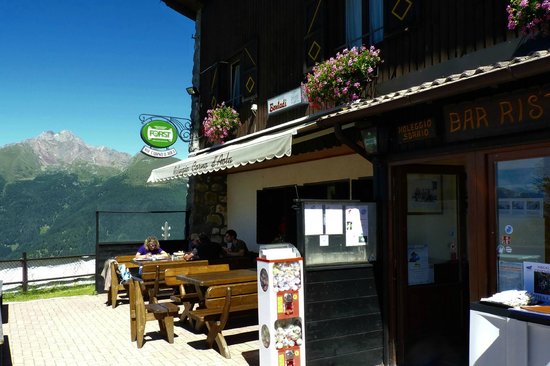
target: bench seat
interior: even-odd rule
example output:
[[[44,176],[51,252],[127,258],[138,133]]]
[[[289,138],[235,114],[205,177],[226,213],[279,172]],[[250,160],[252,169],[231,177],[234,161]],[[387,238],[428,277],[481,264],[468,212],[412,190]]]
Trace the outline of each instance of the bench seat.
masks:
[[[165,269],[164,274],[164,280],[167,286],[178,289],[171,297],[170,295],[170,299],[174,304],[183,305],[183,309],[179,316],[181,321],[188,318],[188,312],[193,309],[195,305],[199,303],[200,297],[193,287],[192,289],[186,287],[184,283],[176,278],[177,275],[184,274],[192,274],[214,272],[229,271],[230,268],[228,264],[208,265],[204,265],[188,267],[172,268]],[[196,323],[197,331],[200,325],[204,323]]]
[[[204,302],[205,307],[189,311],[188,316],[199,323],[205,323],[209,332],[206,340],[208,348],[212,348],[215,341],[222,356],[229,359],[231,355],[224,336],[222,332],[226,325],[231,314],[246,312],[257,311],[258,305],[257,286],[257,282],[250,282],[215,286],[211,286],[207,291],[205,295]]]

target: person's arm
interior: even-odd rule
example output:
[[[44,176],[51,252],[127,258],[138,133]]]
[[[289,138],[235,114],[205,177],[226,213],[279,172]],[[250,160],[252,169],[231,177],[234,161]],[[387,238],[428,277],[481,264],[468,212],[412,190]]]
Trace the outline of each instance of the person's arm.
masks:
[[[158,255],[158,256],[165,257],[169,257],[169,254],[163,250],[159,248],[160,252]]]
[[[245,254],[245,250],[243,249],[239,249],[238,251],[234,252],[232,252],[228,250],[226,251],[226,255],[229,256],[233,257],[240,256],[244,256]]]
[[[146,258],[148,255],[147,251],[142,245],[138,250],[135,256],[136,259]]]
[[[233,243],[233,247],[236,249],[235,251],[227,250],[226,253],[227,256],[235,257],[240,256],[245,256],[246,254],[246,244],[242,241],[238,240],[237,242]]]

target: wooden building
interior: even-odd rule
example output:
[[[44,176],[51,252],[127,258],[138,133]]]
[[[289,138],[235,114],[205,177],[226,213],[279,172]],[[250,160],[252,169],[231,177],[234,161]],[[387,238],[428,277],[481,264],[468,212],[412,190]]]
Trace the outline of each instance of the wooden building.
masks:
[[[187,161],[151,172],[151,182],[189,175],[188,208],[192,210],[190,231],[204,231],[220,241],[225,230],[233,227],[255,252],[258,245],[277,241],[300,242],[295,199],[371,201],[377,204],[377,257],[360,263],[346,263],[306,269],[306,349],[307,365],[374,365],[460,365],[468,363],[468,304],[498,291],[519,286],[519,269],[525,260],[550,262],[546,221],[550,110],[550,43],[547,37],[526,37],[507,30],[506,0],[418,1],[312,0],[294,1],[163,0],[168,6],[196,22],[193,86],[199,91],[193,97],[193,139]],[[300,86],[312,66],[357,43],[379,47],[384,62],[365,98],[355,103],[313,112],[300,96]],[[208,109],[222,102],[234,106],[244,122],[234,139],[214,147],[201,136],[201,123]]]

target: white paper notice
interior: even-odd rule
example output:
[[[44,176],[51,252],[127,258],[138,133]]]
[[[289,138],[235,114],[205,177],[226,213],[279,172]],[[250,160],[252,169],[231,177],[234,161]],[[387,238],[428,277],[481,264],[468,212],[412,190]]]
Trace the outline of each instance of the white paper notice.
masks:
[[[364,237],[361,218],[360,209],[355,207],[347,207],[345,221],[346,219],[346,246],[362,246],[366,245],[365,239]]]
[[[329,236],[327,235],[320,235],[320,246],[323,247],[329,246]]]
[[[342,205],[326,205],[325,209],[326,229],[326,234],[331,235],[339,235],[343,234],[343,224],[342,226],[343,218],[343,209]]]
[[[323,210],[321,205],[313,205],[307,206],[304,210],[304,215],[305,235],[320,235],[324,234],[323,229]]]
[[[431,283],[430,277],[428,257],[428,248],[426,244],[421,246],[408,246],[408,285],[415,285],[420,284]]]

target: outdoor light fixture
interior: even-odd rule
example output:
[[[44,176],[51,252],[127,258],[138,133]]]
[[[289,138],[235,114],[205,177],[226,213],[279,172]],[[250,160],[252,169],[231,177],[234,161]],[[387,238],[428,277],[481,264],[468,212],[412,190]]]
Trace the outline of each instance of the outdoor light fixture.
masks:
[[[372,127],[365,129],[361,130],[361,133],[365,150],[368,154],[376,154],[378,151],[377,130],[376,127]]]
[[[186,88],[187,93],[192,96],[198,96],[199,94],[199,92],[197,88],[193,86]]]

